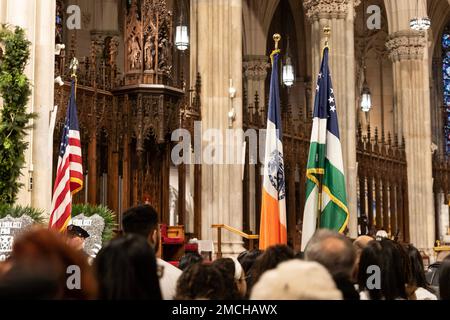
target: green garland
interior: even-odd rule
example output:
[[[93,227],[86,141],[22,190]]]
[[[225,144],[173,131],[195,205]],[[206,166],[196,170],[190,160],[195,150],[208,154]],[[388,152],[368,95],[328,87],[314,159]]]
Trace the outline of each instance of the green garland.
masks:
[[[18,218],[24,215],[26,215],[33,219],[34,223],[40,224],[44,223],[44,219],[43,214],[45,213],[41,210],[35,209],[36,208],[18,206],[14,206],[7,204],[0,204],[0,219],[4,218],[8,215],[9,215],[14,218]]]
[[[72,210],[72,218],[73,218],[81,214],[83,214],[88,217],[98,214],[100,216],[104,219],[105,225],[102,236],[103,243],[110,241],[114,235],[114,231],[117,227],[116,220],[116,216],[114,212],[104,206],[95,206],[80,204],[76,204],[78,205],[73,205]]]
[[[0,109],[0,203],[13,204],[15,201],[19,190],[23,185],[18,181],[23,167],[25,163],[24,153],[28,147],[28,143],[24,141],[27,133],[27,129],[30,129],[29,122],[35,115],[27,112],[27,105],[31,92],[31,88],[30,83],[24,72],[27,63],[30,55],[30,43],[26,38],[25,31],[17,26],[13,31],[4,24],[0,28],[0,45],[2,53],[0,59],[0,96],[3,100],[3,105]]]

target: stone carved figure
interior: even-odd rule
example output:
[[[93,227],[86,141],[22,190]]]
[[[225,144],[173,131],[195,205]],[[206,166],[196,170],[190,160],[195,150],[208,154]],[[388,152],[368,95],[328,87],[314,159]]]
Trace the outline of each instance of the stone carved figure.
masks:
[[[144,82],[160,83],[171,76],[173,61],[172,52],[173,48],[172,35],[172,12],[168,10],[166,1],[148,0],[134,0],[130,2],[130,8],[127,14],[126,23],[126,42],[126,60],[127,68],[125,76],[125,83],[135,83],[139,81],[136,74],[140,71],[145,72],[152,71],[155,75],[151,76],[147,75],[142,78]]]
[[[157,29],[154,23],[150,21],[148,28],[148,32],[146,34],[146,40],[144,49],[145,61],[145,70],[153,70],[155,69],[156,47],[155,42],[157,34]]]
[[[129,46],[128,53],[130,65],[130,69],[133,70],[140,69],[141,67],[141,50],[137,37],[133,36],[133,37],[129,38]]]
[[[166,38],[162,38],[159,45],[159,57],[158,61],[159,63],[159,70],[163,71],[164,72],[170,72],[171,67],[170,64],[171,57],[170,54],[170,46],[169,42]]]
[[[110,65],[115,65],[117,61],[118,51],[119,42],[117,38],[116,37],[112,37],[110,42],[109,45],[109,61]]]
[[[152,52],[152,41],[149,39],[146,40],[144,48],[145,62],[145,70],[152,70],[153,61]]]

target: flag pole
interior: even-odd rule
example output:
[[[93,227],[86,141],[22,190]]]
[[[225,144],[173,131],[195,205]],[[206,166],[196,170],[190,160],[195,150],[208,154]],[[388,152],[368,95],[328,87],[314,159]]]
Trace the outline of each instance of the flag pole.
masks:
[[[273,65],[273,58],[275,54],[280,52],[279,47],[279,43],[281,40],[281,35],[277,33],[276,32],[273,36],[273,39],[275,43],[275,47],[270,56],[272,65]]]
[[[273,39],[275,43],[275,49],[273,50],[278,50],[279,48],[279,43],[281,40],[281,35],[277,33],[273,35]]]
[[[325,36],[325,43],[324,48],[329,48],[329,37],[331,34],[331,28],[329,26],[325,26],[323,30],[323,32]]]
[[[71,77],[75,82],[75,98],[76,100],[77,88],[77,84],[78,80],[77,75],[77,71],[79,64],[79,62],[77,58],[75,56],[71,61],[71,62],[69,67],[71,71]]]
[[[318,182],[319,180],[319,187],[318,185],[319,190],[318,195],[318,208],[317,225],[317,229],[320,229],[321,222],[322,204],[322,186],[323,174],[320,174],[319,177]],[[325,40],[324,47],[322,51],[322,60],[323,58],[323,52],[325,48],[329,48],[329,37],[331,33],[331,29],[329,26],[325,26],[323,30],[323,32],[325,36]]]

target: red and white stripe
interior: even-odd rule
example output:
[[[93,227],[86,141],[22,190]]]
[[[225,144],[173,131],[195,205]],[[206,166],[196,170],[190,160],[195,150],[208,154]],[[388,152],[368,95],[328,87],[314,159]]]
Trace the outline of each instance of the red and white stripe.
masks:
[[[69,130],[68,144],[63,157],[59,157],[56,177],[53,194],[52,207],[52,211],[49,224],[50,228],[56,229],[63,232],[69,223],[71,218],[72,201],[72,197],[76,192],[80,191],[83,185],[83,177],[82,156],[80,136],[79,131]]]

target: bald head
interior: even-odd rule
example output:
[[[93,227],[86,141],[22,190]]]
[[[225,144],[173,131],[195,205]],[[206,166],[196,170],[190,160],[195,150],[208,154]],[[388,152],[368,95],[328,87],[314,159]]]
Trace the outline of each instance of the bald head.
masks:
[[[368,245],[371,241],[374,241],[374,238],[371,237],[366,235],[361,235],[363,236],[360,236],[354,240],[353,245],[356,256],[353,273],[353,278],[357,280],[359,269],[359,265],[360,259],[362,252]]]
[[[349,278],[351,277],[356,257],[355,251],[351,242],[343,235],[333,231],[327,230],[318,230],[308,244],[305,251],[305,259],[309,261],[314,261],[318,262],[327,268],[330,273],[334,276],[344,276]]]
[[[372,237],[366,235],[362,235],[357,238],[356,239],[353,243],[353,245],[354,247],[357,252],[361,252],[368,244],[370,242],[374,240]]]

